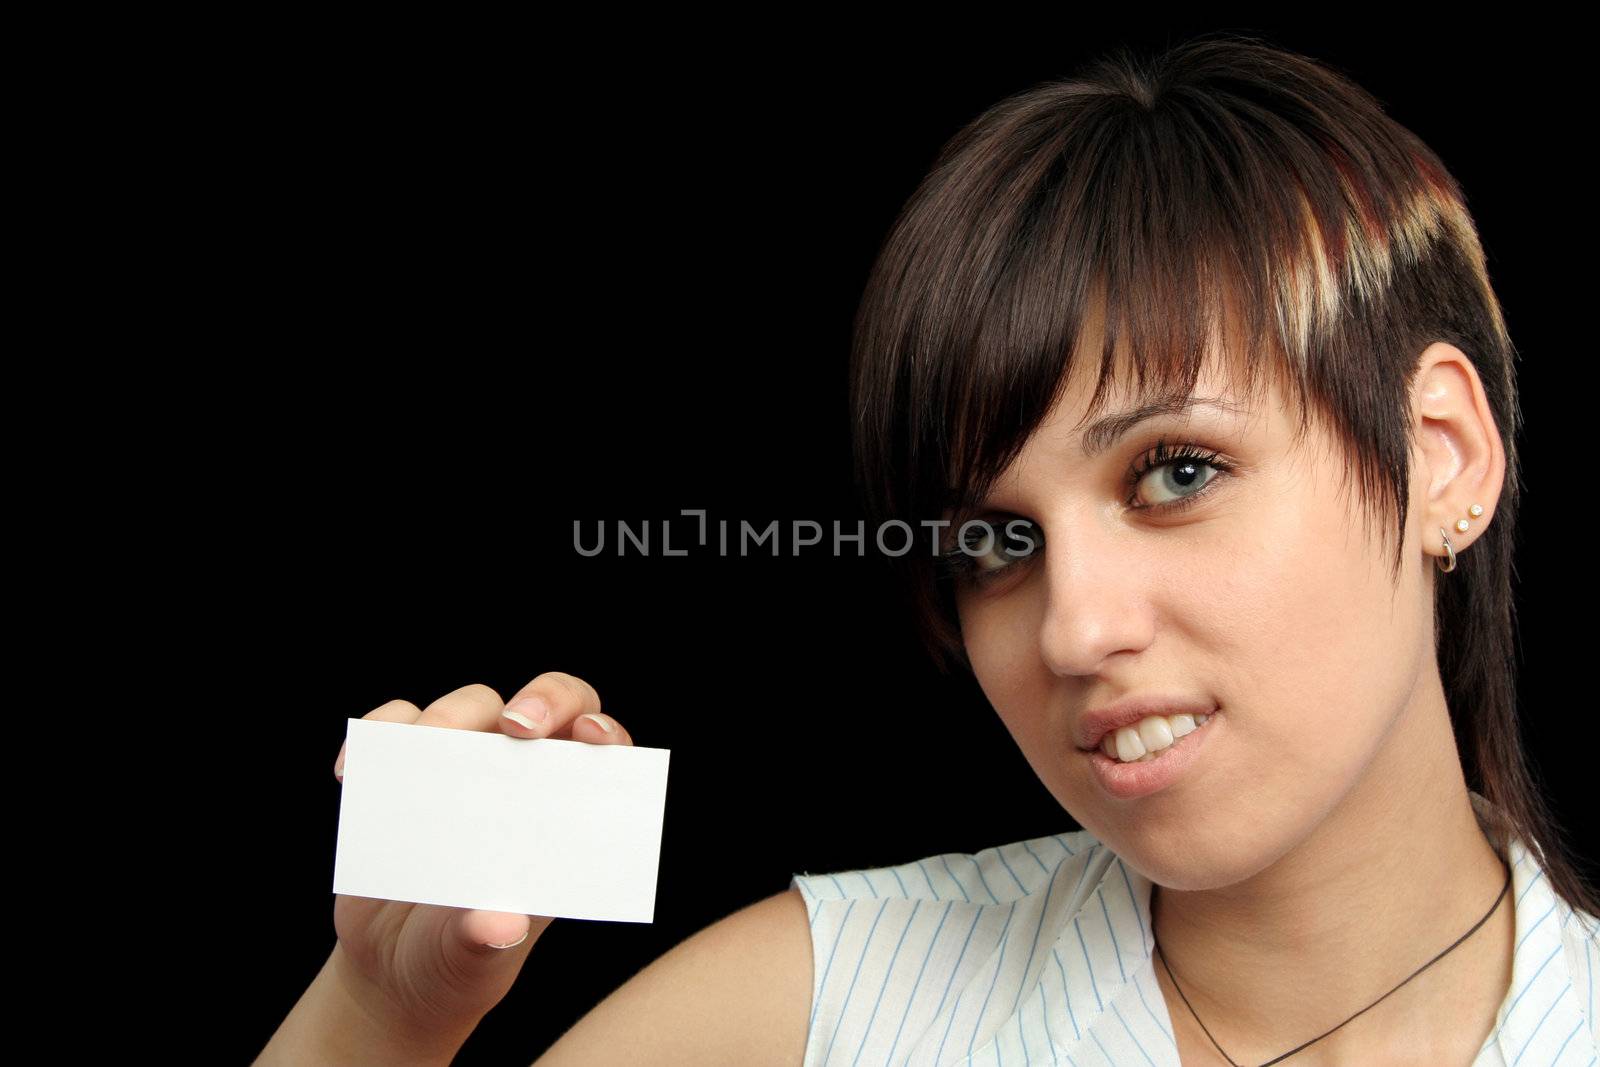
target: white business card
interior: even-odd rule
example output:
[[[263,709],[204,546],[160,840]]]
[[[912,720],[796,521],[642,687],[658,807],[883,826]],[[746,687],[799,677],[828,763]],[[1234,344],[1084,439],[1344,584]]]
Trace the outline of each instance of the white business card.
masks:
[[[535,915],[649,923],[653,921],[669,756],[668,749],[512,737],[506,734],[352,718],[348,720],[333,888],[339,894]]]

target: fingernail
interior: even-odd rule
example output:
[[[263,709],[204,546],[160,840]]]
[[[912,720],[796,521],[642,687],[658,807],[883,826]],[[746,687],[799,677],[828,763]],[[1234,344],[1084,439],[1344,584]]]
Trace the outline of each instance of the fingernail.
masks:
[[[597,724],[608,734],[615,732],[614,726],[603,716],[595,714],[584,714],[581,718],[589,719]]]
[[[337,779],[342,780],[342,775],[344,763],[344,756],[342,752],[337,758],[334,768],[334,773]]]
[[[512,702],[502,713],[504,717],[528,729],[535,729],[548,719],[549,705],[542,697],[532,696],[521,698]]]
[[[488,943],[488,947],[499,949],[506,949],[517,946],[526,940],[531,930],[531,926],[529,931],[525,931],[523,935],[513,942],[502,944]]]

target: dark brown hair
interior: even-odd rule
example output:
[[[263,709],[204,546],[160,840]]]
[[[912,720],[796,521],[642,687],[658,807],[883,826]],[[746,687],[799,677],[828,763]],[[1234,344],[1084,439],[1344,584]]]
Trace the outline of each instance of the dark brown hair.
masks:
[[[1552,888],[1572,907],[1600,912],[1533,774],[1519,734],[1514,657],[1513,549],[1520,491],[1515,355],[1461,188],[1435,153],[1338,69],[1253,37],[1222,32],[1196,37],[1149,59],[1120,48],[1070,78],[1044,83],[1002,100],[951,138],[896,220],[873,267],[855,324],[851,396],[858,490],[870,522],[921,525],[953,512],[955,526],[1008,465],[1063,392],[1083,325],[1098,313],[1104,325],[1096,387],[1085,420],[1103,406],[1121,358],[1130,359],[1141,394],[1183,397],[1193,389],[1209,344],[1225,331],[1231,380],[1252,398],[1275,382],[1298,411],[1297,435],[1318,424],[1338,443],[1365,516],[1394,547],[1393,576],[1401,568],[1411,445],[1410,391],[1420,353],[1435,340],[1457,345],[1477,369],[1507,455],[1507,474],[1489,526],[1434,586],[1438,662],[1468,785],[1493,802],[1541,860]],[[942,670],[967,663],[951,589],[929,551],[896,555],[922,638]]]

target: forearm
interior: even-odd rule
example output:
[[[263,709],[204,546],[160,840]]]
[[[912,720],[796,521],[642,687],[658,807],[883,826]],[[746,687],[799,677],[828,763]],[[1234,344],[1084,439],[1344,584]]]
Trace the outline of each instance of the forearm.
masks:
[[[403,1024],[385,1010],[378,995],[363,982],[337,944],[326,962],[254,1063],[258,1067],[283,1067],[379,1065],[386,1067],[448,1067],[471,1030],[455,1033],[420,1030]]]

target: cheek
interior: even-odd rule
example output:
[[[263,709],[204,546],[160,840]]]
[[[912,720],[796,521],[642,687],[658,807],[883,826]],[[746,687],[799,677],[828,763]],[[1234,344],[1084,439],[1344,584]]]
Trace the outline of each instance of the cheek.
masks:
[[[1327,480],[1308,480],[1275,494],[1271,506],[1238,517],[1225,557],[1227,566],[1191,604],[1192,617],[1214,627],[1206,658],[1226,672],[1216,695],[1233,715],[1233,734],[1241,757],[1253,763],[1248,803],[1295,810],[1285,799],[1301,798],[1315,810],[1319,796],[1330,805],[1371,760],[1410,693],[1420,651],[1419,598],[1413,590],[1392,588],[1389,556],[1355,505],[1349,506]]]
[[[979,685],[1008,730],[1022,744],[1045,727],[1044,718],[1038,711],[1047,705],[1051,678],[1040,659],[1038,626],[1042,608],[1034,602],[1034,590],[1020,587],[1000,598],[971,597],[960,604],[959,615],[968,655]]]

